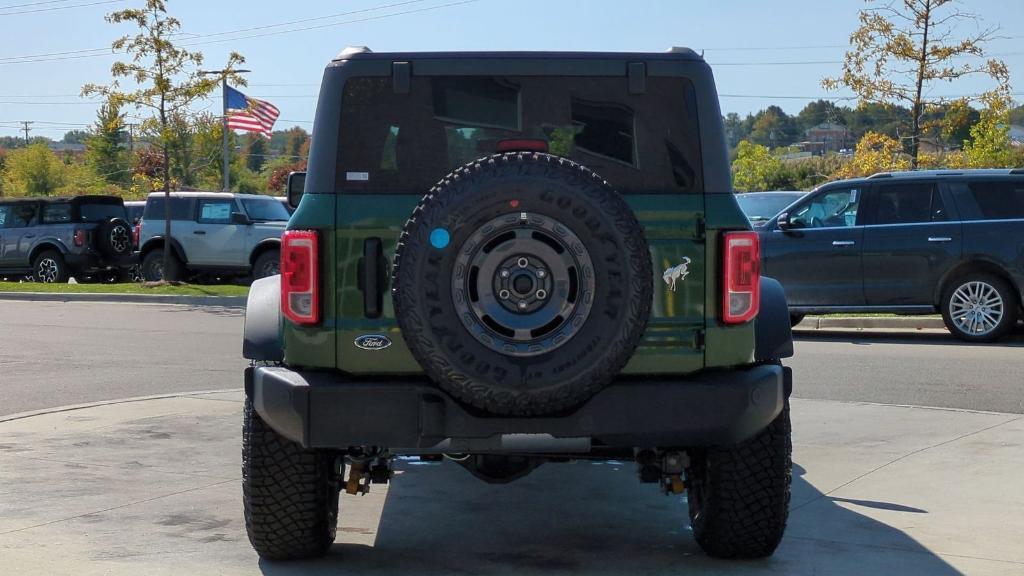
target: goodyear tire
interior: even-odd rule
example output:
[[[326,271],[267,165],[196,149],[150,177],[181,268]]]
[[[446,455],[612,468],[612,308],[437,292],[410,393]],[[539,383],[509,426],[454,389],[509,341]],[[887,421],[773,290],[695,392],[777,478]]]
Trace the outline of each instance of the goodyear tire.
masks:
[[[335,540],[340,486],[334,479],[334,457],[329,454],[305,450],[300,445],[281,436],[262,421],[253,407],[251,399],[246,399],[244,410],[242,466],[244,515],[247,533],[252,546],[261,557],[270,560],[289,560],[317,557],[324,554]]]
[[[462,401],[491,413],[505,415],[549,414],[579,405],[613,380],[633,354],[649,318],[652,296],[651,258],[643,231],[631,209],[608,183],[588,169],[566,159],[542,153],[506,153],[479,159],[450,173],[425,196],[404,227],[395,258],[393,290],[396,315],[408,347],[427,375],[446,391]]]
[[[693,533],[699,545],[710,556],[720,558],[747,559],[767,557],[772,554],[780,542],[786,527],[791,490],[792,462],[791,424],[787,399],[782,413],[765,429],[752,438],[735,445],[690,452],[690,464],[686,476],[689,512]]]

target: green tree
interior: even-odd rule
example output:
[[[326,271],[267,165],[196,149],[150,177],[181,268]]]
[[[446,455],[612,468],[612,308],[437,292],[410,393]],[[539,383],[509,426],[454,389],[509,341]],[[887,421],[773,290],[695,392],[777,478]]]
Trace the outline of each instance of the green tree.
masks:
[[[219,85],[220,78],[201,76],[198,71],[204,59],[201,53],[187,50],[176,45],[173,40],[180,32],[181,22],[167,13],[166,4],[163,0],[146,0],[144,7],[121,10],[107,15],[106,20],[112,24],[130,23],[138,28],[138,34],[124,36],[112,42],[112,50],[130,55],[129,61],[114,63],[111,69],[113,80],[109,85],[87,84],[82,89],[82,96],[102,96],[118,108],[129,105],[152,114],[141,125],[142,132],[149,136],[162,153],[162,188],[167,198],[165,216],[165,235],[170,238],[170,205],[169,196],[171,185],[170,155],[173,138],[172,124],[176,116],[187,115],[192,104],[198,100],[207,96]],[[244,57],[232,51],[224,69],[230,71],[244,62]],[[170,243],[164,243],[164,269],[169,270]],[[229,72],[226,76],[236,84],[245,85],[244,78]],[[120,79],[129,79],[136,87],[132,90],[122,89]]]
[[[84,144],[90,136],[89,132],[85,130],[79,130],[72,130],[65,133],[62,139],[62,143],[73,144]]]
[[[740,191],[762,191],[775,189],[775,185],[783,166],[782,162],[765,146],[743,140],[738,143],[736,158],[732,164],[733,180],[734,188]]]
[[[772,105],[758,114],[753,123],[752,129],[749,135],[749,141],[766,146],[775,147],[787,146],[796,141],[796,131],[792,118],[785,113],[780,107]]]
[[[261,171],[267,159],[268,153],[268,149],[266,141],[262,135],[256,134],[250,134],[244,147],[245,159],[245,163],[249,170],[256,172]]]
[[[993,58],[978,64],[977,58],[985,55],[984,46],[994,36],[995,28],[983,29],[975,33],[958,37],[957,31],[966,29],[968,23],[978,24],[977,16],[957,10],[955,0],[893,0],[887,4],[859,11],[860,27],[850,35],[851,50],[846,53],[842,75],[837,78],[826,78],[821,82],[826,89],[845,87],[853,91],[862,102],[903,104],[911,109],[910,144],[911,168],[917,167],[923,115],[927,109],[942,100],[926,97],[934,83],[947,83],[966,76],[981,74],[988,75],[1004,86],[1008,80],[1007,66],[1000,60]]]
[[[826,122],[843,124],[845,122],[843,116],[844,110],[831,101],[820,99],[809,103],[799,112],[795,118],[796,129],[802,134],[808,129]]]
[[[65,182],[65,164],[48,148],[47,144],[37,143],[25,148],[11,150],[6,156],[3,177],[3,189],[7,195],[20,196],[45,196],[54,194]]]
[[[980,114],[979,120],[970,130],[971,139],[963,144],[968,166],[972,168],[995,168],[1012,167],[1014,161],[1010,138],[1010,109],[1011,101],[1006,91],[994,91],[985,96],[985,107]]]
[[[86,161],[95,171],[99,175],[108,182],[115,184],[123,184],[128,182],[130,178],[130,170],[126,152],[121,146],[124,124],[124,116],[116,105],[112,103],[104,103],[97,112],[97,120],[94,126],[93,133],[85,139],[86,149]]]

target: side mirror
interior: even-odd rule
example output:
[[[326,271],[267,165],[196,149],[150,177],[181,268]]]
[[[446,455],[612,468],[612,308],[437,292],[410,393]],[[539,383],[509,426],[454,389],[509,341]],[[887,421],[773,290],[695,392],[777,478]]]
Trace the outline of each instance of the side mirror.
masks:
[[[304,188],[306,176],[306,172],[292,172],[288,175],[287,184],[287,193],[286,193],[288,205],[293,208],[297,208],[304,192]]]
[[[790,216],[788,212],[783,212],[778,215],[777,220],[777,225],[780,230],[786,230],[792,228],[792,224],[790,220]]]
[[[248,225],[252,223],[252,222],[248,215],[242,212],[231,212],[231,224]]]

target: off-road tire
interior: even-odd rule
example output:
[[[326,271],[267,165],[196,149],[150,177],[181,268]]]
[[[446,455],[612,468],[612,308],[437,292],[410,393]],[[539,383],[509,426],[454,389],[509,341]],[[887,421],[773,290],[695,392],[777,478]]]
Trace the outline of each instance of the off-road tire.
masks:
[[[629,206],[610,184],[589,169],[567,159],[543,153],[513,152],[493,155],[470,162],[446,176],[425,195],[405,225],[396,251],[392,282],[396,317],[409,350],[427,375],[443,389],[465,403],[493,414],[519,416],[551,414],[580,405],[610,383],[632,356],[647,325],[652,304],[653,276],[649,250],[643,230]],[[514,355],[505,344],[496,346],[482,327],[478,336],[465,325],[474,321],[456,305],[459,258],[487,243],[477,236],[527,214],[523,226],[533,226],[535,216],[548,225],[557,224],[566,238],[573,238],[569,252],[583,254],[590,260],[579,268],[593,286],[582,299],[591,307],[582,323],[576,324],[583,313],[569,312],[574,327],[563,340],[532,355]],[[436,246],[432,236],[439,228],[451,242]]]
[[[978,271],[961,275],[949,281],[943,290],[940,305],[943,320],[945,325],[952,335],[967,342],[992,342],[1002,337],[1014,328],[1017,322],[1020,307],[1020,303],[1016,292],[1009,282],[998,276],[988,273]],[[994,328],[983,334],[974,334],[961,329],[953,319],[951,307],[954,293],[962,286],[972,282],[980,282],[988,285],[997,292],[1002,301],[1002,317]]]
[[[707,555],[718,558],[747,559],[769,557],[781,541],[787,522],[791,490],[792,462],[791,424],[788,399],[782,413],[765,429],[752,438],[732,446],[690,452],[690,464],[686,476],[691,524],[695,538]]]
[[[157,248],[147,253],[142,262],[142,276],[144,281],[154,282],[163,280],[168,281],[174,281],[179,280],[182,274],[183,264],[172,249],[167,264],[167,270],[163,270],[163,249]]]
[[[335,540],[338,510],[339,486],[334,477],[334,455],[308,450],[280,435],[260,419],[250,399],[246,399],[244,407],[242,462],[244,515],[247,533],[252,546],[262,558],[270,560],[292,560],[322,556]]]
[[[277,250],[266,250],[255,259],[252,270],[252,275],[253,279],[259,279],[275,275],[280,273],[280,252]]]
[[[67,283],[70,275],[69,269],[62,255],[57,250],[44,250],[36,256],[32,263],[32,280],[36,282],[45,283]]]
[[[95,232],[97,236],[97,243],[100,252],[110,258],[124,258],[132,253],[132,226],[125,220],[121,218],[112,218],[102,223]]]

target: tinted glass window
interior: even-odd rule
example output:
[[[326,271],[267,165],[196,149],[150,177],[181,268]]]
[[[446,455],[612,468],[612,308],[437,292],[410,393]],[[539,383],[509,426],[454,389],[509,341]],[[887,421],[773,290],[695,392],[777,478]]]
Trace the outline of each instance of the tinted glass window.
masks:
[[[85,222],[103,222],[113,218],[127,219],[127,215],[124,206],[120,204],[108,203],[84,203],[79,205],[79,220]]]
[[[597,172],[624,193],[699,192],[703,190],[699,135],[692,84],[683,78],[648,77],[645,94],[630,94],[626,77],[413,77],[409,94],[395,94],[390,76],[383,78],[355,78],[348,81],[343,95],[337,189],[348,191],[423,193],[456,167],[499,150],[501,140],[536,139],[545,141],[551,153],[574,159]]]
[[[274,199],[242,199],[242,204],[247,214],[252,220],[265,221],[286,221],[290,218],[290,214],[282,202]]]
[[[856,225],[857,213],[862,194],[860,188],[842,188],[831,190],[818,194],[809,201],[796,208],[790,215],[790,220],[792,228],[810,228],[847,227]]]
[[[133,205],[127,206],[126,204],[125,208],[128,214],[129,220],[131,222],[136,222],[143,216],[144,205]]]
[[[17,228],[33,226],[37,222],[37,218],[39,209],[37,204],[15,204],[8,206],[0,207],[0,228]]]
[[[881,185],[874,193],[868,224],[901,224],[943,221],[947,220],[946,210],[940,194],[936,186],[931,183],[916,184]]]
[[[234,200],[199,200],[199,214],[198,221],[206,223],[230,223],[231,214],[234,210]]]
[[[43,223],[59,223],[70,222],[72,219],[71,205],[66,203],[60,203],[56,204],[43,204],[42,219]]]
[[[762,194],[756,193],[735,194],[740,208],[751,222],[756,225],[761,225],[801,197],[803,193],[792,194],[784,193],[771,194],[767,193]]]
[[[190,208],[190,199],[171,197],[171,220],[191,220],[192,216]],[[162,220],[165,218],[164,211],[164,198],[160,197],[150,197],[147,201],[144,214],[144,219],[151,220],[159,219]]]
[[[982,219],[1007,219],[1024,218],[1024,180],[1006,180],[1004,181],[978,181],[969,183],[968,188],[980,211]]]

